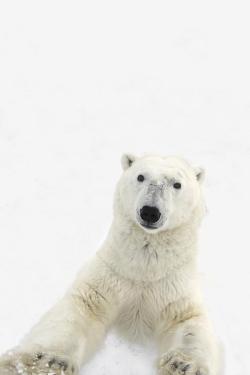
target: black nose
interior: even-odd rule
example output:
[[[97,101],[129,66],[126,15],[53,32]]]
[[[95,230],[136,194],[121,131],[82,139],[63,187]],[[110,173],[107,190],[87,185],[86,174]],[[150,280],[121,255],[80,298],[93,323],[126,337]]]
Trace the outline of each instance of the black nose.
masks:
[[[161,214],[158,208],[157,207],[147,206],[143,206],[141,210],[140,208],[140,215],[142,219],[146,222],[150,224],[156,223],[159,219],[161,215]]]

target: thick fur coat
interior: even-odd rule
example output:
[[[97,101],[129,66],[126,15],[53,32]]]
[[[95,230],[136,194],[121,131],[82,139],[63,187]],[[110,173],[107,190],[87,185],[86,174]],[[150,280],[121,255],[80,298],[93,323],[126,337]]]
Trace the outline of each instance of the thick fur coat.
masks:
[[[123,173],[117,186],[114,199],[114,216],[112,225],[105,241],[90,264],[86,265],[77,276],[76,280],[60,302],[48,312],[23,340],[18,348],[3,355],[0,360],[0,375],[77,374],[91,354],[95,352],[111,326],[116,326],[120,333],[133,340],[153,340],[158,347],[159,357],[157,362],[156,371],[159,375],[218,375],[218,353],[216,340],[202,302],[197,271],[197,232],[204,213],[204,204],[201,186],[204,174],[202,169],[194,168],[181,158],[149,155],[138,158],[125,154],[122,158]]]

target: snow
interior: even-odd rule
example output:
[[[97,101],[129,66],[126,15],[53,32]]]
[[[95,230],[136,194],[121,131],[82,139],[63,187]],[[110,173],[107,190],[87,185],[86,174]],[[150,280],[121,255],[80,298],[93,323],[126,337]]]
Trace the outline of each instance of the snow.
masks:
[[[46,310],[64,293],[80,266],[94,254],[108,230],[112,215],[112,196],[116,182],[121,172],[119,159],[123,151],[139,153],[152,151],[164,154],[181,154],[207,169],[205,188],[208,210],[200,236],[200,269],[203,275],[205,298],[219,336],[224,348],[227,375],[250,375],[249,354],[250,320],[249,262],[250,154],[250,104],[249,3],[245,1],[153,1],[74,1],[45,0],[41,2],[9,0],[0,5],[0,253],[0,293],[1,297],[0,320],[0,352],[13,347]],[[82,371],[82,375],[154,375],[155,350],[130,344],[111,333],[102,349]]]

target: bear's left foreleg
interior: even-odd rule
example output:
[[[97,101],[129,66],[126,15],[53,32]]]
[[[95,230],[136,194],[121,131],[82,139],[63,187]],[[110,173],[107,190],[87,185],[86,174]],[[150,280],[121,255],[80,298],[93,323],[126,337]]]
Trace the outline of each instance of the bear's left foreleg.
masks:
[[[158,334],[158,339],[160,356],[158,362],[158,375],[218,375],[219,367],[217,342],[215,338],[209,320],[203,315],[198,315],[177,323],[165,330],[164,329],[164,324],[161,324],[162,330]]]

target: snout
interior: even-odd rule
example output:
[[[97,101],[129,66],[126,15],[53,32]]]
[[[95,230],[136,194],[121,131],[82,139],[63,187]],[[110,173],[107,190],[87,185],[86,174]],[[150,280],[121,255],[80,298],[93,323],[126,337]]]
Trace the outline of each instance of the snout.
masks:
[[[143,223],[144,226],[150,228],[155,228],[155,225],[159,220],[161,216],[161,213],[157,207],[145,205],[140,210],[140,218],[142,219]]]

